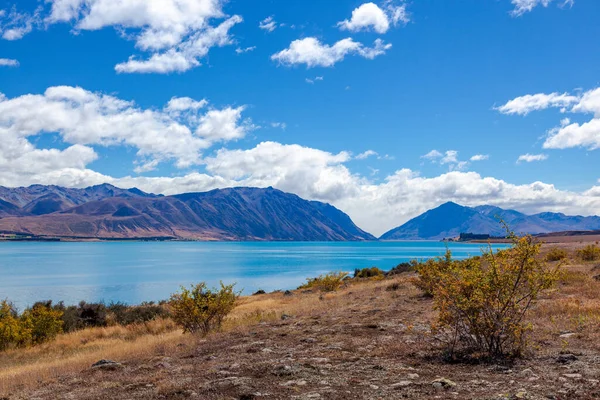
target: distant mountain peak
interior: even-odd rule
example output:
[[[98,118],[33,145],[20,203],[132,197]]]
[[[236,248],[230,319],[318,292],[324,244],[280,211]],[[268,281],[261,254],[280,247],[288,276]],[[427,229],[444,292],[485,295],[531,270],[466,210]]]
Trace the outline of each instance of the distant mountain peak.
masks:
[[[381,240],[437,240],[456,237],[462,233],[487,234],[494,236],[500,236],[505,234],[504,229],[500,222],[501,220],[508,224],[511,229],[519,233],[529,233],[533,234],[577,230],[600,230],[600,217],[567,216],[560,213],[543,213],[532,215],[527,215],[514,210],[507,210],[496,206],[486,205],[471,207],[462,206],[452,202],[447,202],[416,217],[401,226],[389,231],[382,236]]]

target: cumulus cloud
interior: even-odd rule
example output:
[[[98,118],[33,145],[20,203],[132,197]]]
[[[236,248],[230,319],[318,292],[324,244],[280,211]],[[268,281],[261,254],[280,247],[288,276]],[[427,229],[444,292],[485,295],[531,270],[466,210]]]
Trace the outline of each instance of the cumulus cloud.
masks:
[[[380,55],[384,55],[387,50],[391,48],[391,44],[386,44],[380,39],[376,39],[373,47],[367,47],[351,38],[342,39],[333,45],[322,44],[317,38],[311,37],[306,38],[293,41],[288,48],[272,55],[271,59],[283,65],[287,65],[306,64],[307,68],[318,67],[332,67],[338,62],[342,61],[347,55],[357,55],[369,59],[373,59]]]
[[[29,94],[10,99],[0,94],[0,133],[3,139],[0,143],[0,147],[7,153],[37,154],[28,139],[48,132],[58,133],[64,142],[78,146],[65,156],[77,156],[79,160],[91,160],[90,145],[105,146],[131,146],[137,149],[137,155],[146,170],[161,161],[174,161],[176,166],[184,168],[201,163],[201,152],[218,142],[240,139],[252,126],[250,121],[242,120],[243,107],[226,107],[222,109],[210,109],[202,114],[198,111],[207,105],[206,100],[197,101],[189,98],[172,98],[162,111],[138,108],[135,103],[104,94],[91,92],[78,87],[59,86],[49,88],[42,94]],[[53,152],[50,156],[63,157]]]
[[[207,55],[211,48],[232,44],[233,40],[229,32],[232,27],[242,21],[242,17],[235,15],[228,17],[223,10],[224,0],[47,0],[48,7],[41,6],[31,15],[24,13],[18,13],[15,9],[3,19],[7,21],[2,24],[3,38],[12,40],[19,39],[43,22],[46,26],[61,23],[72,23],[75,31],[93,31],[114,26],[123,36],[134,39],[136,48],[145,53],[149,53],[148,57],[132,55],[128,61],[119,64],[114,68],[121,73],[161,73],[182,72],[201,65],[200,60]],[[214,25],[214,21],[220,21],[219,25]]]
[[[542,110],[552,107],[556,108],[557,107],[564,108],[574,104],[578,101],[578,97],[565,93],[561,94],[554,92],[556,93],[546,94],[541,93],[537,94],[521,96],[509,101],[505,104],[496,108],[499,111],[504,114],[528,115],[530,112]]]
[[[514,6],[514,10],[510,13],[514,16],[521,16],[526,13],[530,12],[538,6],[548,7],[549,4],[553,2],[553,0],[511,0],[511,2]],[[571,6],[574,4],[574,0],[564,0],[558,2],[560,7]]]
[[[503,113],[525,115],[532,111],[555,107],[560,108],[562,113],[575,113],[594,114],[590,121],[582,123],[572,122],[570,118],[562,118],[557,126],[549,130],[543,145],[545,149],[562,149],[578,147],[584,147],[592,150],[600,148],[600,87],[576,95],[564,93],[540,94],[522,96],[510,101],[497,109]]]
[[[443,157],[443,154],[437,150],[431,150],[430,152],[420,157],[422,158],[433,161],[437,161],[439,159]]]
[[[433,163],[438,163],[442,165],[447,165],[450,171],[458,170],[458,171],[466,169],[469,165],[469,161],[462,161],[458,159],[458,151],[454,150],[449,150],[444,153],[442,153],[437,150],[433,150],[428,153],[420,157],[423,159],[429,160]]]
[[[14,59],[0,58],[0,67],[2,66],[13,67],[17,67],[20,65],[18,61]]]
[[[139,59],[133,56],[126,62],[115,65],[115,70],[120,73],[160,73],[183,72],[201,65],[199,59],[204,58],[213,47],[221,47],[232,44],[233,41],[229,32],[232,27],[242,21],[241,16],[233,16],[215,27],[207,27],[190,35],[186,40],[162,52],[155,52],[149,59]]]
[[[259,28],[268,32],[273,32],[277,27],[277,22],[275,21],[273,16],[270,16],[259,22]]]
[[[526,153],[528,154],[520,155],[518,158],[517,163],[527,162],[528,163],[538,161],[543,161],[548,159],[548,155],[544,154],[532,154]]]
[[[473,155],[470,159],[470,161],[474,162],[487,160],[489,159],[489,155],[479,154],[475,155]]]
[[[395,5],[391,1],[387,1],[383,8],[372,2],[365,3],[353,10],[351,18],[340,22],[336,25],[341,29],[353,32],[373,30],[378,33],[383,34],[387,32],[391,25],[396,25],[400,23],[406,24],[410,21],[405,4]]]
[[[378,156],[378,153],[372,150],[368,150],[364,152],[359,154],[354,159],[363,160],[373,156]]]

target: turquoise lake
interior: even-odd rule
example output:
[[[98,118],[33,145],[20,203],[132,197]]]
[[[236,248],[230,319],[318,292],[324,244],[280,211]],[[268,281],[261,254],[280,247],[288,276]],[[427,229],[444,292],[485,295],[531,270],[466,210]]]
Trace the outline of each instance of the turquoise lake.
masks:
[[[237,288],[249,294],[259,289],[267,291],[296,288],[308,278],[331,271],[352,271],[356,268],[375,266],[387,270],[404,261],[427,258],[444,255],[446,244],[439,242],[370,242],[316,243],[262,242],[258,243],[152,242],[45,243],[38,242],[0,242],[0,298],[7,298],[21,308],[40,300],[64,301],[67,305],[82,301],[121,301],[129,304],[166,299],[182,285],[205,281],[211,285],[237,282]],[[483,245],[450,243],[449,247],[458,259],[479,254]]]

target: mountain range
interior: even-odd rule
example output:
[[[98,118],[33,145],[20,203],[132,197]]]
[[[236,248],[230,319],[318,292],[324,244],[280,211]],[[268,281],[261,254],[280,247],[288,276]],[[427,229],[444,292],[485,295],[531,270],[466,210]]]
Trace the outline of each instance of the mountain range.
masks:
[[[347,215],[329,204],[304,200],[297,196],[271,188],[233,188],[200,193],[191,193],[169,196],[149,194],[137,189],[122,189],[106,184],[81,189],[74,189],[55,186],[34,185],[29,187],[13,188],[0,187],[0,232],[7,234],[17,234],[41,237],[53,237],[77,239],[111,239],[152,238],[206,240],[257,240],[324,241],[374,240],[373,236],[357,227]]]
[[[398,227],[387,232],[379,239],[384,240],[438,240],[457,237],[462,233],[485,234],[492,236],[502,236],[506,234],[500,220],[508,224],[511,230],[519,234],[537,234],[568,231],[583,231],[600,230],[600,217],[594,216],[587,217],[579,216],[570,216],[560,213],[545,212],[533,215],[529,215],[513,210],[506,210],[498,207],[486,205],[475,207],[465,207],[452,202],[448,202],[438,207],[428,211]]]

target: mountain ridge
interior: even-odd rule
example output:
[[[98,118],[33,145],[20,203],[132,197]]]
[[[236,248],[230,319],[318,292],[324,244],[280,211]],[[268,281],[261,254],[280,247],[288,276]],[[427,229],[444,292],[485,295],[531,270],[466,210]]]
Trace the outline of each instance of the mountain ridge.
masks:
[[[525,214],[515,210],[505,209],[495,206],[485,205],[473,207],[466,207],[453,202],[447,202],[434,208],[383,234],[379,240],[439,240],[457,237],[462,233],[485,234],[492,236],[502,236],[506,233],[499,220],[505,221],[514,232],[521,234],[542,234],[566,231],[587,231],[600,230],[600,216],[568,216],[562,213],[547,212],[530,215]]]
[[[373,236],[357,227],[345,213],[328,204],[305,200],[296,195],[287,193],[271,188],[236,188],[216,189],[208,192],[186,193],[169,196],[154,195],[135,188],[121,189],[111,185],[105,184],[82,189],[72,189],[55,186],[36,185],[25,188],[0,188],[0,231],[40,237],[54,237],[76,239],[111,239],[154,238],[199,240],[290,241],[351,241],[376,240]]]

